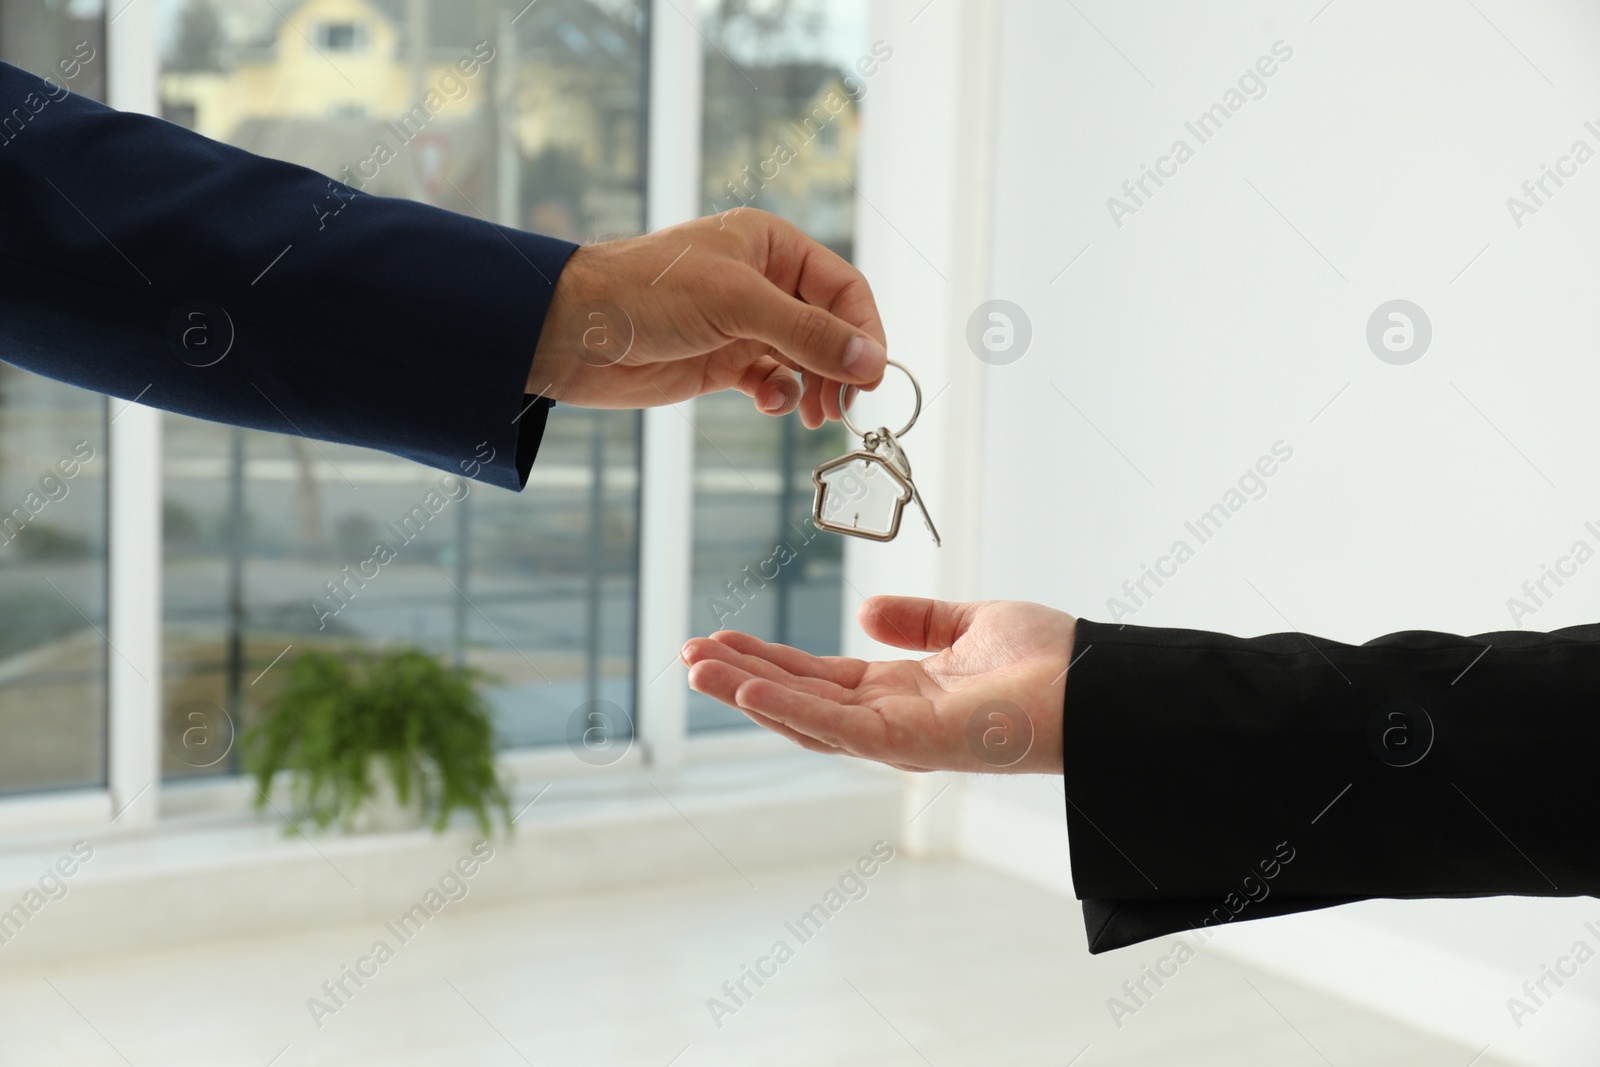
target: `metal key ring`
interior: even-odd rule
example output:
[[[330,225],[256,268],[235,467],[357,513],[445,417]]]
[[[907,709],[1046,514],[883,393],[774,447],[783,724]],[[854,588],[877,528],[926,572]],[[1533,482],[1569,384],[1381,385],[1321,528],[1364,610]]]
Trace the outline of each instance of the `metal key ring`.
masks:
[[[887,365],[897,368],[905,374],[911,382],[915,395],[915,408],[911,417],[902,429],[893,435],[897,438],[903,436],[913,427],[922,409],[922,396],[918,380],[904,364],[894,360],[887,360]],[[856,436],[867,436],[849,420],[847,411],[846,390],[851,387],[846,383],[841,383],[840,400],[841,422]]]

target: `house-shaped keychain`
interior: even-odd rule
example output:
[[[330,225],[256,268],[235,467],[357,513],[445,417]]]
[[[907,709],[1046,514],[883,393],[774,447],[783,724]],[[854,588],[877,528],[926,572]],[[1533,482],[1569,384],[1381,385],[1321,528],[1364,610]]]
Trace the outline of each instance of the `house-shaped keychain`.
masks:
[[[915,502],[937,546],[942,543],[912,478],[911,465],[898,440],[912,428],[922,409],[921,388],[914,375],[902,364],[890,359],[887,365],[901,370],[911,380],[916,406],[910,419],[897,434],[884,427],[864,433],[850,421],[848,386],[840,386],[840,418],[848,430],[861,438],[863,447],[815,467],[812,480],[816,488],[812,518],[819,528],[883,542],[891,541],[897,536],[906,503]]]
[[[889,461],[872,451],[855,451],[821,464],[812,472],[816,492],[813,519],[820,528],[886,542],[894,539],[898,532],[904,507],[914,497],[912,483]]]
[[[917,400],[917,408],[896,435],[883,425],[865,435],[850,420],[850,398],[845,386],[838,387],[838,417],[849,431],[862,439],[860,449],[820,464],[811,474],[811,485],[816,486],[816,501],[811,508],[811,519],[820,529],[876,541],[893,541],[907,503],[916,505],[937,548],[940,536],[910,474],[910,461],[898,442],[922,413],[922,388],[904,364],[892,361],[887,364],[905,372]]]

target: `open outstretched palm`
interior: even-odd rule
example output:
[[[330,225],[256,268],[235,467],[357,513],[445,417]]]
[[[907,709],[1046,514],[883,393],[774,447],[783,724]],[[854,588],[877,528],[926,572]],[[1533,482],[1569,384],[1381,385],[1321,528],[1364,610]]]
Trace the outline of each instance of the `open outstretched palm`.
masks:
[[[870,661],[844,657],[821,657],[730,630],[690,641],[683,650],[691,687],[742,711],[754,721],[814,751],[848,754],[915,771],[941,770],[1059,773],[1062,767],[1062,701],[1076,623],[1072,616],[1034,603],[999,601],[956,603],[904,597],[875,597],[863,603],[858,616],[865,634],[882,643],[934,654],[920,660]]]

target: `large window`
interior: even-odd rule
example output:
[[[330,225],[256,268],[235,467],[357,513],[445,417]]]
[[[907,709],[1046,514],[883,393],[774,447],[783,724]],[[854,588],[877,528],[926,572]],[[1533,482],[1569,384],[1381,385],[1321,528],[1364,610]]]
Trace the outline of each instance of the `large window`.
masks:
[[[106,778],[106,691],[107,515],[106,511],[107,411],[106,399],[0,364],[0,793],[103,784]],[[0,5],[0,58],[91,98],[103,96],[105,68],[101,11],[98,4],[38,5]]]
[[[522,495],[453,479],[442,509],[403,545],[392,531],[440,481],[440,472],[362,450],[167,416],[164,447],[165,771],[169,777],[233,773],[238,754],[181,744],[186,730],[207,738],[245,727],[293,658],[304,651],[415,643],[445,659],[487,670],[503,746],[560,742],[573,709],[598,698],[633,712],[639,416],[561,408],[551,420],[527,490]],[[439,89],[445,104],[367,187],[367,192],[416,198],[445,208],[577,241],[641,230],[645,15],[642,3],[553,0],[492,6],[444,0],[357,5],[320,0],[277,6],[233,0],[187,0],[172,9],[161,89],[165,112],[208,135],[335,176],[394,136],[388,129],[431,89]],[[381,539],[396,550],[375,579],[356,586],[344,577]],[[475,79],[451,76],[463,57],[484,60]]]
[[[728,0],[705,0],[700,7],[706,47],[702,176],[706,213],[734,212],[748,205],[787,218],[848,259],[853,253],[855,165],[860,103],[871,84],[858,65],[868,55],[864,4],[845,1],[756,5]],[[738,629],[825,655],[838,654],[840,642],[842,555],[840,539],[811,527],[813,467],[845,450],[845,434],[835,423],[818,433],[803,429],[796,414],[779,420],[754,414],[751,402],[741,395],[720,395],[697,400],[694,550],[691,629],[698,634],[721,628]],[[691,730],[751,725],[744,716],[696,693],[689,704]]]
[[[115,812],[154,782],[238,774],[237,733],[248,727],[299,655],[318,648],[340,654],[405,642],[486,672],[503,748],[559,744],[574,712],[596,699],[614,703],[638,724],[637,696],[651,685],[684,685],[660,666],[635,663],[640,625],[641,415],[557,408],[524,494],[459,481],[374,578],[355,585],[348,575],[441,485],[441,472],[361,449],[195,421],[147,412],[0,365],[0,601],[0,793],[110,786]],[[858,107],[867,90],[863,14],[844,2],[674,6],[703,22],[652,63],[647,0],[164,0],[120,7],[110,40],[97,0],[0,0],[0,56],[44,75],[70,62],[75,93],[104,98],[108,49],[133,51],[128,70],[155,69],[151,87],[162,116],[209,136],[341,178],[432,91],[445,100],[364,188],[580,242],[631,234],[644,229],[648,159],[670,172],[697,167],[704,214],[751,206],[787,216],[845,256],[851,256]],[[693,571],[690,601],[657,605],[696,634],[729,625],[827,654],[839,648],[841,543],[809,526],[811,467],[846,444],[837,427],[818,432],[756,414],[747,398],[728,394],[695,403],[696,454],[667,478],[683,495],[651,506],[656,516],[693,501],[692,559],[653,559],[648,566]],[[704,64],[703,151],[699,158],[647,151],[647,80],[663,85],[690,63]],[[120,655],[116,635],[152,633],[132,605],[149,602],[160,583],[160,649]],[[744,722],[696,697],[687,726],[697,731]],[[138,513],[150,482],[159,482],[161,542]],[[447,77],[468,54],[480,61],[476,78]]]

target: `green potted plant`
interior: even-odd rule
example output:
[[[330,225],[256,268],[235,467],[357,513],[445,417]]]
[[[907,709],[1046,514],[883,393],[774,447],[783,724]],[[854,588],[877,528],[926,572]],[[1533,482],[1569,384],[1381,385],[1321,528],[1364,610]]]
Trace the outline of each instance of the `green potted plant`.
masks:
[[[359,650],[343,655],[321,649],[304,653],[293,662],[284,686],[263,706],[262,715],[241,740],[247,768],[258,784],[257,809],[265,808],[274,777],[281,770],[292,771],[291,799],[298,818],[308,814],[321,829],[337,821],[346,830],[373,826],[372,814],[382,810],[388,793],[418,826],[431,817],[434,829],[442,831],[456,808],[471,811],[485,836],[491,831],[491,810],[498,810],[505,825],[510,825],[508,796],[495,771],[491,713],[476,684],[488,677],[475,669],[449,667],[416,647],[400,646],[378,653]]]

